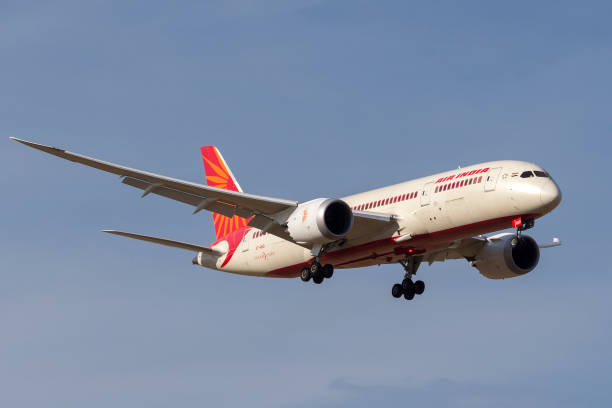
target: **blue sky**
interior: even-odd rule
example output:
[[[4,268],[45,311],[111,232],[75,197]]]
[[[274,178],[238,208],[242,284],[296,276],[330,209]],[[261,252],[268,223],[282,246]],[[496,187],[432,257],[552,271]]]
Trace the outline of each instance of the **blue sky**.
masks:
[[[1,209],[0,360],[1,406],[104,407],[162,406],[345,407],[416,403],[438,406],[509,406],[536,407],[609,406],[612,332],[609,253],[609,155],[612,126],[612,33],[609,2],[422,2],[230,0],[202,2],[106,1],[0,2],[0,109]],[[463,261],[424,266],[417,275],[428,284],[426,294],[410,304],[392,299],[389,288],[402,277],[399,265],[340,271],[321,287],[299,281],[238,277],[191,266],[192,254],[105,235],[98,230],[113,228],[201,243],[215,239],[210,215],[153,195],[144,199],[114,176],[68,163],[7,140],[11,136],[39,141],[111,161],[188,180],[204,181],[199,146],[217,144],[245,191],[296,200],[345,195],[481,161],[516,158],[536,162],[551,172],[565,194],[562,204],[529,233],[543,242],[559,235],[565,245],[544,252],[538,270],[523,277],[499,282],[485,279]]]

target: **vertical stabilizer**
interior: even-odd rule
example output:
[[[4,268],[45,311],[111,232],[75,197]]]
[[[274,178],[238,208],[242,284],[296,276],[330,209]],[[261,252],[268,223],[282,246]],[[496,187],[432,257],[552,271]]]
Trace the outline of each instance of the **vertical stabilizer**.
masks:
[[[218,188],[234,191],[242,192],[241,187],[226,163],[221,154],[215,146],[206,146],[201,148],[201,152],[204,164],[207,185]],[[212,213],[217,239],[221,238],[232,232],[246,227],[248,220],[244,218],[236,216],[229,218],[217,213]]]

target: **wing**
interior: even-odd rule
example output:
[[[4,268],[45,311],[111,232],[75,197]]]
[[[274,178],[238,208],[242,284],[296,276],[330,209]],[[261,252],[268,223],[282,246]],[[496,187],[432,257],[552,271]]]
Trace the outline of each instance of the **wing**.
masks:
[[[151,236],[141,235],[125,232],[113,230],[103,230],[102,232],[121,236],[144,241],[158,244],[166,246],[188,250],[198,252],[203,252],[207,254],[214,255],[222,255],[223,253],[207,246],[204,246],[177,241],[170,240]]]
[[[195,206],[197,211],[205,209],[229,216],[237,215],[246,217],[259,213],[271,214],[299,205],[296,201],[279,199],[226,190],[172,178],[103,161],[74,153],[61,149],[14,138],[11,139],[28,146],[65,159],[121,176],[125,184],[144,190],[143,197],[151,193],[163,196]]]
[[[11,139],[28,146],[70,161],[78,163],[121,176],[124,184],[143,190],[142,198],[152,193],[188,204],[195,207],[194,214],[202,210],[206,210],[218,213],[231,218],[235,215],[245,218],[251,218],[249,225],[263,230],[286,240],[293,242],[284,225],[287,216],[300,204],[296,201],[274,198],[227,190],[172,178],[123,166],[74,153],[58,148],[44,145],[11,137]],[[370,234],[384,233],[393,229],[397,226],[394,215],[354,211],[354,225],[346,240],[355,239]],[[300,243],[301,246],[311,247],[311,245]]]

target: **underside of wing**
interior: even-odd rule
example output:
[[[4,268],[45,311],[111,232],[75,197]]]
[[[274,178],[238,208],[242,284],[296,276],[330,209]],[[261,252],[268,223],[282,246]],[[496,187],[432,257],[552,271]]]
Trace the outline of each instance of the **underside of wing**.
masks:
[[[488,241],[487,237],[479,236],[460,240],[453,242],[446,248],[429,253],[424,256],[424,260],[430,264],[434,262],[442,262],[449,259],[470,259],[475,257],[476,255]]]
[[[390,235],[399,228],[397,221],[398,218],[393,214],[357,211],[353,211],[354,221],[353,227],[345,239],[351,240],[366,236],[375,237],[381,235]]]

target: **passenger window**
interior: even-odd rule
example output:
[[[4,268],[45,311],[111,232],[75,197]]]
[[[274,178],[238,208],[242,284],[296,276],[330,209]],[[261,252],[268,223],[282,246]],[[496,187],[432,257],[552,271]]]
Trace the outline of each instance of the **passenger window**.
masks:
[[[530,171],[526,171],[522,173],[520,177],[523,178],[527,178],[534,177],[534,174]]]

